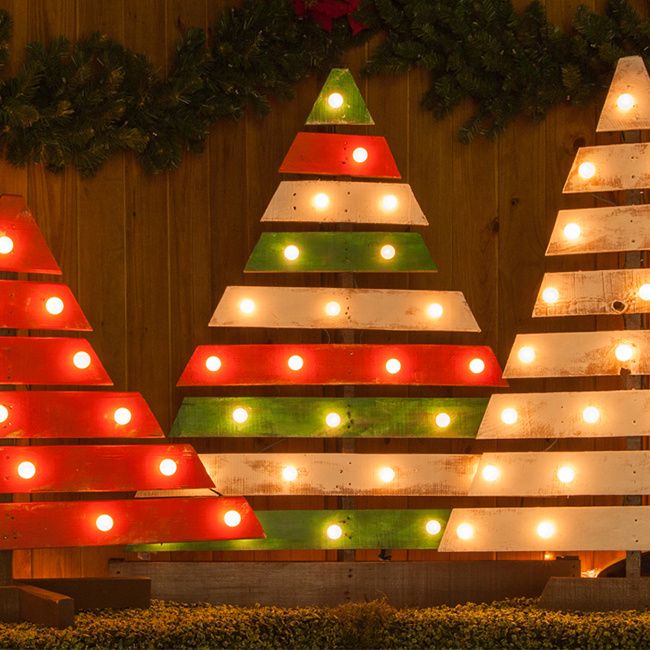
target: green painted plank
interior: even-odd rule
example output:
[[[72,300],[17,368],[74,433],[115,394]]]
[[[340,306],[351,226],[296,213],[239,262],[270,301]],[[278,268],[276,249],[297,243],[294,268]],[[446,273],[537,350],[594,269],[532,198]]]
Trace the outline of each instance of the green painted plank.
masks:
[[[409,272],[434,272],[438,270],[420,233],[399,232],[268,232],[261,235],[245,267],[245,272]],[[382,257],[382,251],[388,255],[393,252],[393,257],[389,259]],[[293,258],[288,259],[284,251]],[[392,247],[392,250],[383,247]]]
[[[361,94],[348,68],[332,68],[318,96],[306,121],[308,125],[340,124],[359,125],[370,125],[374,123]]]
[[[405,510],[374,509],[370,510],[301,510],[259,511],[255,512],[266,533],[267,538],[229,541],[174,543],[138,545],[128,547],[130,551],[141,552],[179,551],[231,550],[366,549],[438,549],[451,509]],[[327,530],[332,525],[339,526],[343,535],[337,540],[328,539]],[[427,523],[436,521],[440,526],[440,530],[434,534],[427,533]]]
[[[185,397],[170,433],[173,437],[376,437],[437,438],[475,438],[488,402],[487,398],[333,398],[325,397],[306,398],[298,397]],[[246,421],[238,424],[233,418],[234,409],[246,409]],[[340,425],[331,427],[327,423],[327,416],[335,412],[340,418]],[[446,413],[450,420],[446,427],[438,425],[444,423]]]

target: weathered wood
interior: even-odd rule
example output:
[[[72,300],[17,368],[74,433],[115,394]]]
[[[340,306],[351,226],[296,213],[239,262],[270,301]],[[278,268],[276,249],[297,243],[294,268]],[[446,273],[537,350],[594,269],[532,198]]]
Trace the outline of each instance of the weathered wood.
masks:
[[[18,592],[20,605],[20,620],[26,622],[58,628],[64,628],[72,626],[74,622],[75,603],[69,596],[30,585],[22,585],[16,588]]]
[[[399,183],[330,181],[318,180],[309,181],[282,181],[266,207],[261,222],[291,222],[387,224],[427,226],[428,222],[408,184]],[[318,195],[324,195],[318,202]]]
[[[552,561],[465,561],[405,562],[226,562],[216,563],[194,562],[173,562],[111,561],[110,568],[111,575],[146,576],[152,579],[152,596],[159,599],[186,602],[209,602],[251,607],[257,605],[288,607],[332,606],[348,602],[361,602],[384,598],[395,607],[424,607],[438,605],[454,605],[469,602],[479,603],[516,597],[539,597],[550,576],[579,576],[580,564],[577,559]]]
[[[316,329],[351,329],[476,332],[481,331],[461,292],[309,287],[229,286],[225,291],[210,321],[211,327],[250,327]],[[243,301],[253,301],[254,309],[253,313],[244,313],[241,308]],[[334,315],[330,315],[331,303],[335,303]]]
[[[551,576],[548,581],[539,600],[539,606],[545,609],[565,611],[578,611],[593,612],[601,611],[642,610],[650,609],[650,578],[610,578],[594,579],[571,577]]]
[[[246,437],[253,436],[276,437],[327,437],[474,438],[487,404],[487,398],[384,398],[358,397],[352,398],[264,397],[185,397],[170,433],[171,437]],[[238,423],[232,418],[235,408],[244,408],[249,416],[244,423]],[[341,418],[339,426],[328,426],[327,415],[333,412]],[[647,404],[650,410],[650,396]]]
[[[455,508],[452,512],[438,550],[442,552],[461,551],[545,551],[551,549],[556,551],[591,550],[645,550],[650,534],[650,508],[643,506],[588,506],[584,507],[475,508]],[[471,528],[471,536],[462,539],[458,534],[459,526],[465,526],[460,532],[469,533]]]
[[[650,374],[650,331],[618,331],[570,332],[517,335],[514,345],[503,374],[505,378],[588,376],[601,376],[625,374]],[[633,355],[628,361],[620,361],[616,355],[616,348],[622,344],[630,346]],[[535,355],[534,361],[527,363],[521,361],[519,354],[522,347],[533,348]]]

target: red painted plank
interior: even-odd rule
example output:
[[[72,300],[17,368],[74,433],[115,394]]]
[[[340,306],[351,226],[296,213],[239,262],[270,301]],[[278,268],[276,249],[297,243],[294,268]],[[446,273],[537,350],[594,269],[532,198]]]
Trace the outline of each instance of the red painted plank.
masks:
[[[385,178],[401,178],[400,174],[387,142],[384,137],[310,132],[299,132],[294,140],[280,167],[280,173],[290,173]]]
[[[0,328],[25,329],[67,330],[88,331],[92,329],[68,286],[64,284],[10,280],[0,280]]]
[[[214,484],[191,445],[61,445],[0,447],[0,493],[72,492],[101,491],[109,492],[166,489],[213,488]]]
[[[4,194],[0,196],[0,271],[24,273],[39,273],[60,275],[61,271],[52,254],[39,228],[26,205],[24,198],[18,195]]]
[[[92,391],[0,391],[0,438],[164,438],[163,432],[147,403],[139,393]]]
[[[0,337],[0,384],[47,384],[70,385],[112,385],[111,381],[88,341],[79,338],[25,337]],[[75,362],[84,364],[88,362],[87,367],[76,367]]]
[[[201,541],[264,537],[263,529],[247,501],[240,497],[184,497],[96,501],[12,503],[0,505],[0,519],[2,526],[0,537],[0,550],[17,549],[115,545],[180,541]],[[237,526],[230,527],[224,523],[224,515],[231,511],[238,512],[242,519]],[[112,520],[112,529],[103,532],[97,528],[97,519],[107,514]],[[99,523],[107,521],[105,517]]]
[[[501,370],[491,348],[484,346],[436,345],[423,344],[411,345],[374,345],[308,344],[300,345],[270,344],[266,345],[207,345],[197,347],[178,382],[178,386],[211,385],[324,384],[396,384],[466,386],[506,386],[507,382],[501,378]],[[480,359],[485,366],[481,373],[472,373],[468,365],[475,359]],[[303,362],[302,368],[295,370],[289,368],[289,358],[299,356]],[[386,365],[389,360],[398,360],[400,367],[396,373],[388,372]],[[218,370],[209,371],[207,364]]]

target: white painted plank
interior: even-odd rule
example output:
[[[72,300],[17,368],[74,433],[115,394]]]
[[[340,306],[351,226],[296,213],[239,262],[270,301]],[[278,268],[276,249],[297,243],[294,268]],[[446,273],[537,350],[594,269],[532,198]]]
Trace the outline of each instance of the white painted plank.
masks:
[[[650,313],[650,269],[621,269],[617,270],[605,270],[545,273],[533,310],[533,317],[544,317],[578,315],[610,315],[642,313]]]
[[[650,390],[621,390],[617,391],[596,391],[537,393],[495,394],[491,396],[477,435],[477,439],[560,438],[575,438],[645,436],[650,436]],[[597,407],[600,415],[596,422],[587,423],[582,415],[587,407]]]
[[[481,331],[461,292],[405,290],[359,289],[311,287],[297,287],[231,286],[226,289],[209,323],[213,327],[313,328],[318,329],[360,329],[475,332]],[[338,303],[340,309],[336,315],[329,315],[325,308],[332,302]],[[442,309],[442,315],[433,318],[429,312],[432,305],[439,305]],[[244,300],[253,302],[253,311],[245,314],[241,308]],[[244,303],[249,308],[252,303]]]
[[[610,331],[522,334],[517,335],[504,371],[504,378],[595,376],[617,375],[628,372],[634,375],[643,374],[650,374],[650,331]],[[621,362],[616,355],[622,351],[631,352],[631,359]],[[528,362],[522,360],[526,353],[532,351],[534,359]],[[627,346],[619,349],[620,345]]]
[[[546,253],[547,256],[572,254],[629,251],[650,249],[650,205],[611,206],[600,208],[572,209],[559,211]]]
[[[491,551],[595,551],[646,550],[650,545],[650,508],[642,506],[594,506],[590,507],[481,508],[453,510],[439,547],[439,552],[466,551],[476,552]],[[461,539],[458,534],[460,525],[470,526],[474,534],[467,539]],[[544,538],[537,533],[539,525],[550,535]]]
[[[409,185],[402,183],[358,182],[347,182],[317,180],[313,181],[282,181],[267,207],[261,221],[333,223],[392,224],[427,226],[428,222],[417,202]]]

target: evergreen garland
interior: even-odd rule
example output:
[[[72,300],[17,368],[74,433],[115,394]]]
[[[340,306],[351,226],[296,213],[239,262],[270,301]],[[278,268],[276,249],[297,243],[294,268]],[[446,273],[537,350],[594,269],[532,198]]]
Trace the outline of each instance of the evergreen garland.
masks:
[[[55,173],[72,164],[84,175],[91,175],[116,151],[134,151],[149,172],[161,172],[178,166],[184,151],[201,151],[211,124],[223,118],[238,118],[248,107],[265,113],[272,99],[290,99],[294,83],[315,71],[324,71],[338,62],[345,50],[380,32],[386,36],[373,52],[366,69],[367,74],[399,74],[418,67],[429,71],[432,84],[423,98],[422,106],[440,118],[464,100],[472,99],[477,109],[458,134],[467,143],[476,135],[495,136],[519,113],[540,120],[551,106],[562,102],[583,103],[595,99],[607,88],[618,57],[635,53],[650,61],[650,21],[642,21],[626,0],[610,0],[604,15],[579,7],[569,34],[550,24],[541,5],[534,1],[519,15],[509,0],[366,0],[354,15],[366,28],[354,37],[344,17],[335,20],[329,32],[308,15],[298,16],[291,0],[244,0],[241,6],[224,11],[208,38],[202,29],[189,28],[178,41],[166,78],[161,78],[148,59],[97,33],[73,43],[61,38],[47,44],[33,43],[27,47],[25,64],[15,77],[0,80],[0,146],[6,159],[17,166],[36,161]],[[0,67],[6,65],[11,26],[9,13],[0,10]]]

